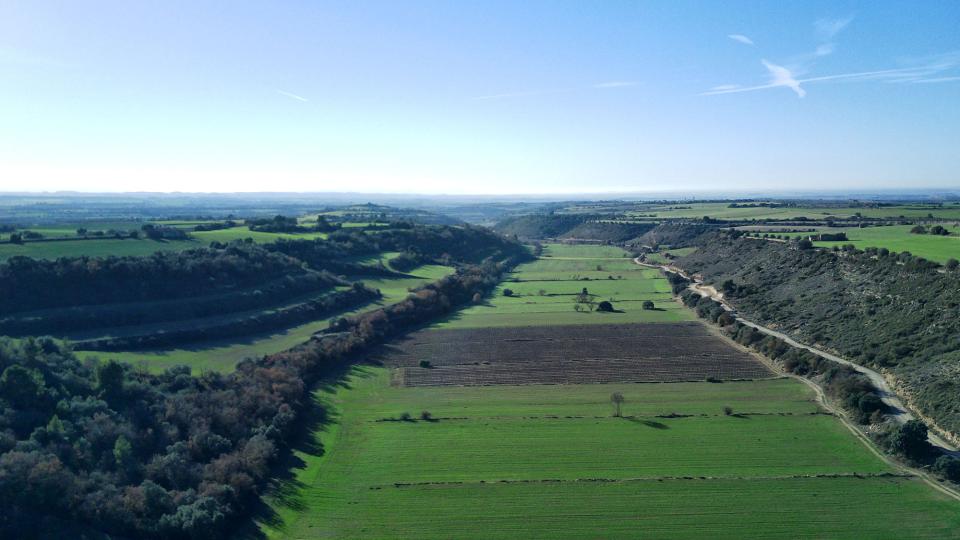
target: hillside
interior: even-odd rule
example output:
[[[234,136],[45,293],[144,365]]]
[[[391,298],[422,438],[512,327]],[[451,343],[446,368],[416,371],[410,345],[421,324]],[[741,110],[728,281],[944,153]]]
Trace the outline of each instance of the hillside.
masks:
[[[891,373],[917,410],[953,434],[960,433],[960,379],[955,371],[960,349],[960,272],[939,272],[935,264],[911,256],[872,249],[839,251],[801,250],[787,244],[731,237],[718,233],[702,238],[696,252],[678,260],[676,264],[689,272],[702,274],[705,280],[716,285],[736,307],[748,317],[778,328],[803,340],[838,352],[849,359]]]
[[[505,219],[496,224],[494,229],[504,234],[530,240],[557,239],[584,240],[600,242],[624,242],[645,233],[655,226],[651,223],[629,223],[613,221],[604,221],[595,215],[535,214]]]

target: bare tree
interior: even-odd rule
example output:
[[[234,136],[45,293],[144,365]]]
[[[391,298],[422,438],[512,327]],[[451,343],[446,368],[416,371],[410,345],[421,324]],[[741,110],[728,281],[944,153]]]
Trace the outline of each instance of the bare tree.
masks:
[[[621,409],[622,405],[625,401],[623,394],[619,392],[614,392],[610,398],[611,402],[614,406],[615,410],[614,415],[616,417],[621,417]]]

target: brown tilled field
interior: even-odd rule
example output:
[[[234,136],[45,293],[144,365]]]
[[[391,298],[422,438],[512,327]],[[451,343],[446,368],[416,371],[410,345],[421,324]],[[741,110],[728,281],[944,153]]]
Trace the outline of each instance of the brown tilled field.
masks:
[[[410,386],[437,385],[549,384],[701,381],[709,377],[728,380],[772,377],[772,372],[754,358],[713,335],[700,323],[601,325],[431,330],[418,332],[385,350],[379,358],[384,364],[395,368],[393,379],[395,384]],[[422,360],[430,361],[431,368],[418,367]]]

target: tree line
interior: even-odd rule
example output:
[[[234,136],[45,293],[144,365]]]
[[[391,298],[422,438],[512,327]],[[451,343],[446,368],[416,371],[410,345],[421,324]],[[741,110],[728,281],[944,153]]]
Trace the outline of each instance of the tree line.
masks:
[[[237,517],[253,507],[276,457],[295,433],[298,417],[312,404],[310,386],[384,340],[448,313],[491,290],[505,273],[526,254],[520,246],[489,235],[473,237],[474,246],[494,255],[474,264],[458,261],[456,273],[417,290],[397,304],[343,320],[335,333],[325,334],[291,350],[242,362],[229,374],[209,372],[195,378],[188,367],[175,367],[157,376],[114,361],[80,360],[66,345],[48,338],[0,339],[0,509],[0,537],[29,538],[52,536],[75,537],[93,531],[142,538],[214,538],[227,536]]]

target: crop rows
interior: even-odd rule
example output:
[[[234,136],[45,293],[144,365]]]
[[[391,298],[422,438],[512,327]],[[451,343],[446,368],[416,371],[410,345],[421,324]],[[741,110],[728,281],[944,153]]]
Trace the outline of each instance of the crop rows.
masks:
[[[393,379],[394,384],[410,386],[483,385],[506,384],[564,384],[630,382],[667,382],[694,381],[712,378],[724,380],[766,378],[772,373],[751,356],[731,346],[709,333],[701,324],[675,324],[566,326],[562,327],[526,327],[423,331],[388,349],[381,359],[382,363],[396,368]]]

